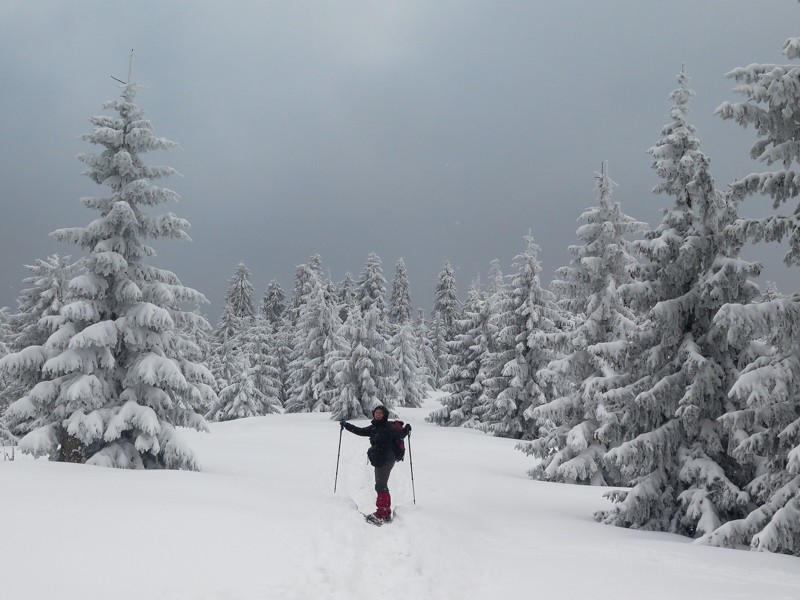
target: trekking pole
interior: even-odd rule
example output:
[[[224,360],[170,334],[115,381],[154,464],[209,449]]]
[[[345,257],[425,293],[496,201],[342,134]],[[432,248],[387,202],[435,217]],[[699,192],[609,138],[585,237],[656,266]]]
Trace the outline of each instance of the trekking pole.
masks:
[[[334,489],[334,495],[336,492],[338,480],[338,475],[339,463],[341,447],[342,433],[344,428],[340,426],[340,432],[338,449],[337,456],[336,471]]]
[[[415,493],[414,478],[413,463],[413,459],[411,451],[411,435],[409,431],[408,438],[408,444],[409,460],[411,472],[412,491],[413,503],[415,506],[416,502]]]

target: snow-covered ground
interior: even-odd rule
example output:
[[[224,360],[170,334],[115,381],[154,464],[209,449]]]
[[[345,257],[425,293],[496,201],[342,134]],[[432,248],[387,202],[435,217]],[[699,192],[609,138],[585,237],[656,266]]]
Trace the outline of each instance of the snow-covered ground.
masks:
[[[212,425],[212,435],[185,432],[205,468],[202,473],[127,471],[25,460],[0,463],[0,599],[230,600],[299,599],[397,600],[527,598],[612,600],[639,599],[800,599],[800,561],[795,557],[709,548],[677,536],[613,528],[592,521],[592,511],[607,506],[602,489],[535,482],[524,475],[532,460],[514,449],[515,442],[459,428],[439,428],[423,422],[432,402],[424,409],[399,409],[400,417],[413,424],[412,446],[417,503],[413,504],[409,462],[399,463],[389,481],[398,515],[393,525],[379,528],[364,523],[353,503],[365,512],[373,509],[374,494],[371,470],[366,463],[366,439],[343,433],[337,494],[333,494],[339,427],[325,414],[275,415]]]

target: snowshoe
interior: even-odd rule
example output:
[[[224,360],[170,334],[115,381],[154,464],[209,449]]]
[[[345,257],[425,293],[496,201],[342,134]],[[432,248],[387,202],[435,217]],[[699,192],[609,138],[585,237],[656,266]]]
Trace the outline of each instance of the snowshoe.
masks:
[[[385,524],[390,524],[393,519],[393,513],[387,518],[385,519],[377,517],[375,514],[368,514],[364,516],[366,522],[376,526],[381,526]]]

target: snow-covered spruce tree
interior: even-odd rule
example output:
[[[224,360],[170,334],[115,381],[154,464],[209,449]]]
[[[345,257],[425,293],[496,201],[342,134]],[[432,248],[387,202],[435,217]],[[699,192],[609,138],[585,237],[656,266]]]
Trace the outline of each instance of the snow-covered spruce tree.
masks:
[[[222,316],[215,332],[215,339],[220,340],[234,340],[240,335],[246,324],[256,314],[253,302],[253,287],[250,281],[250,271],[243,263],[239,263],[233,275],[229,281],[229,286]]]
[[[767,281],[765,285],[761,290],[761,294],[760,299],[761,302],[769,302],[775,300],[782,299],[786,297],[779,289],[776,283],[771,281]]]
[[[279,283],[272,279],[266,289],[259,308],[259,313],[251,321],[251,325],[242,335],[242,347],[248,355],[254,374],[256,387],[265,395],[265,414],[275,412],[283,406],[286,394],[287,362],[286,358],[288,350],[285,345],[286,338],[279,333],[284,321],[283,316],[286,311],[285,294]]]
[[[0,307],[0,357],[4,356],[9,353],[9,341],[11,337],[11,331],[8,323],[11,315],[9,308],[4,306],[5,307]]]
[[[355,310],[341,329],[342,338],[351,340],[349,351],[334,362],[335,380],[337,388],[337,395],[332,408],[332,419],[350,419],[370,415],[374,407],[381,404],[389,408],[394,407],[396,393],[393,381],[397,366],[391,354],[391,350],[381,330],[381,324],[385,318],[378,306],[374,306],[361,315]]]
[[[293,343],[294,337],[294,329],[284,313],[284,317],[280,322],[272,337],[272,343],[270,347],[270,354],[274,359],[274,364],[278,371],[278,397],[282,406],[285,406],[289,396],[291,384],[290,379],[290,366],[294,349]]]
[[[437,385],[441,385],[452,364],[452,358],[449,353],[449,343],[455,340],[456,330],[456,321],[461,318],[461,306],[458,300],[454,272],[448,260],[446,261],[437,279],[434,297],[434,304],[432,314],[433,325],[432,332],[436,337],[434,341],[434,352],[440,367],[436,375]]]
[[[752,550],[782,552],[800,556],[798,537],[800,530],[800,445],[798,439],[800,412],[797,399],[800,395],[800,388],[796,376],[800,354],[800,297],[794,296],[750,305],[729,304],[721,308],[715,319],[715,325],[727,331],[728,340],[739,344],[759,334],[762,338],[751,342],[751,357],[731,388],[730,395],[735,404],[720,419],[728,434],[728,449],[730,454],[752,478],[744,488],[753,502],[747,515],[727,522],[700,538],[702,542],[719,546],[736,547],[746,543]]]
[[[278,282],[273,279],[269,283],[262,299],[260,309],[260,313],[275,329],[278,325],[286,309],[286,301],[284,291]]]
[[[433,376],[433,372],[437,369],[428,323],[425,317],[424,311],[421,308],[418,312],[418,316],[414,324],[415,346],[416,347],[419,361],[419,386],[422,393],[436,389],[436,383]]]
[[[673,93],[672,121],[662,129],[662,137],[649,152],[661,181],[653,191],[671,196],[673,201],[665,210],[661,224],[634,245],[645,258],[637,273],[637,281],[623,288],[622,293],[647,317],[638,334],[630,339],[629,355],[633,358],[628,377],[601,395],[622,429],[623,443],[606,453],[605,464],[633,489],[608,494],[616,504],[611,510],[598,512],[596,518],[615,525],[698,536],[715,530],[721,523],[745,514],[749,499],[740,489],[751,475],[726,453],[732,441],[718,419],[732,407],[727,395],[749,344],[729,339],[713,319],[720,307],[729,302],[748,303],[757,293],[757,287],[747,279],[760,271],[760,266],[738,259],[741,243],[725,229],[737,220],[736,205],[731,195],[718,192],[709,173],[709,159],[700,151],[695,129],[686,121],[691,93],[685,73],[680,72],[678,88]]]
[[[397,262],[396,265],[388,316],[390,323],[396,325],[403,325],[410,321],[413,308],[412,308],[410,291],[407,272],[404,261],[401,257]]]
[[[58,315],[66,300],[68,283],[81,269],[82,260],[71,263],[69,256],[63,257],[56,254],[43,259],[37,259],[33,265],[25,266],[33,274],[22,281],[33,286],[22,290],[17,299],[17,312],[9,314],[5,326],[6,331],[3,337],[7,346],[5,354],[9,351],[19,352],[30,346],[42,346],[52,332],[47,325],[49,317]],[[3,383],[0,393],[0,414],[13,402],[23,397],[43,378],[40,367],[30,364],[30,368],[17,371],[14,376],[8,374],[2,375]],[[16,431],[17,435],[27,433],[24,429]]]
[[[0,413],[0,446],[15,446],[18,442],[18,438],[10,430],[4,420],[3,413]]]
[[[782,167],[778,170],[751,174],[736,182],[733,187],[741,195],[763,194],[770,197],[776,210],[789,201],[800,196],[800,173],[797,169],[799,155],[797,147],[800,136],[797,102],[800,92],[797,88],[797,82],[800,77],[800,65],[753,64],[734,70],[725,75],[738,83],[734,91],[745,96],[746,100],[738,103],[724,102],[715,112],[724,119],[732,119],[744,127],[752,124],[759,138],[750,150],[751,157],[769,165],[776,163]],[[787,238],[789,248],[783,260],[789,266],[800,266],[800,204],[788,215],[775,214],[759,219],[741,219],[730,229],[757,242],[779,242]],[[800,38],[790,38],[784,44],[783,53],[789,60],[800,59]]]
[[[325,285],[324,271],[322,258],[320,254],[315,254],[309,257],[308,265],[310,269],[314,272],[319,280]]]
[[[229,383],[233,375],[233,369],[238,368],[239,358],[244,346],[242,337],[252,325],[255,315],[255,309],[253,300],[254,290],[250,280],[250,270],[242,263],[238,263],[234,273],[230,280],[222,315],[214,333],[214,351],[217,356],[214,364],[222,366],[221,374],[215,374],[218,380],[220,377]]]
[[[519,448],[542,459],[530,473],[533,477],[546,480],[599,485],[617,483],[615,475],[604,469],[603,458],[608,448],[618,443],[620,436],[618,417],[607,405],[603,392],[625,380],[627,369],[626,341],[635,331],[636,317],[621,299],[619,287],[631,281],[631,272],[636,262],[624,237],[641,231],[645,225],[622,213],[619,204],[610,202],[613,182],[606,176],[605,169],[597,177],[598,206],[586,209],[580,217],[585,223],[575,232],[583,244],[570,247],[573,258],[570,265],[559,269],[553,287],[580,318],[578,325],[567,334],[565,354],[552,361],[536,375],[537,380],[559,392],[546,403],[532,407],[528,414],[536,419],[538,426],[537,439]],[[542,344],[557,349],[561,343],[559,331],[547,336],[548,327],[552,328],[555,322],[541,327],[546,335],[537,337],[536,325],[531,325],[532,347]],[[529,304],[532,319],[544,302],[539,298]],[[531,389],[541,398],[541,385]]]
[[[241,350],[239,343],[239,336],[245,328],[241,319],[232,314],[230,307],[226,303],[223,307],[223,313],[216,327],[213,331],[210,346],[211,355],[208,362],[210,368],[214,376],[218,386],[227,385],[227,381],[231,376],[233,367]]]
[[[479,283],[475,282],[470,288],[461,318],[455,321],[455,340],[449,343],[452,364],[443,379],[442,390],[449,394],[442,399],[442,407],[431,412],[425,420],[442,426],[474,426],[478,423],[473,411],[482,390],[480,374],[481,362],[487,351],[488,343],[487,337],[489,316],[488,303]]]
[[[360,397],[363,409],[370,405],[370,413],[378,401],[388,408],[396,406],[396,391],[394,383],[398,367],[393,358],[392,351],[389,341],[381,331],[385,326],[385,314],[382,314],[378,306],[374,306],[363,315],[363,326],[358,336],[359,345],[367,352],[356,352],[355,364],[359,371],[360,389]]]
[[[338,284],[338,302],[340,306],[339,315],[343,323],[346,321],[350,313],[358,307],[358,286],[350,272],[346,272],[344,279]]]
[[[328,272],[326,281],[325,279],[324,293],[326,301],[337,309],[337,315],[340,311],[341,307],[339,306],[338,293],[338,288],[336,284],[333,280],[330,272]]]
[[[500,312],[489,319],[488,332],[496,336],[482,359],[482,389],[480,399],[481,429],[497,436],[530,439],[538,437],[538,431],[531,410],[547,401],[546,387],[539,379],[539,371],[555,358],[554,350],[549,346],[547,336],[555,334],[558,329],[554,295],[540,286],[541,265],[538,259],[539,248],[530,234],[525,239],[525,251],[514,259],[515,272],[507,291],[498,266],[494,274],[494,301],[489,306]]]
[[[214,371],[212,367],[214,354],[215,343],[213,337],[213,329],[205,317],[200,311],[199,306],[195,306],[192,310],[194,318],[186,320],[179,327],[188,340],[194,344],[197,348],[198,352],[194,360],[205,365],[214,376]],[[194,407],[195,412],[205,415],[210,408],[209,397],[204,396],[200,397],[195,397],[196,403]],[[219,390],[218,383],[216,380],[213,386],[215,392]]]
[[[397,401],[396,405],[406,407],[420,407],[422,402],[422,392],[420,388],[420,368],[417,347],[417,340],[411,323],[407,321],[398,325],[397,332],[392,339],[392,355],[397,368],[395,385]]]
[[[0,446],[12,446],[16,445],[18,441],[17,437],[13,435],[6,425],[1,415],[0,416]]]
[[[65,302],[68,292],[67,288],[69,281],[82,269],[83,259],[71,263],[71,257],[55,254],[43,259],[37,259],[33,265],[25,265],[32,275],[25,278],[22,283],[32,284],[30,288],[23,289],[17,299],[17,312],[10,315],[8,324],[12,334],[10,345],[16,352],[32,345],[43,345],[52,332],[45,328],[47,322],[40,324],[42,318],[58,315]]]
[[[343,356],[334,362],[334,380],[337,391],[331,409],[331,418],[335,420],[362,418],[370,414],[369,407],[365,409],[361,404],[361,393],[357,359],[364,351],[360,346],[359,337],[364,327],[363,322],[363,317],[360,310],[352,310],[340,330],[341,337],[348,343],[348,348]]]
[[[398,406],[417,407],[421,405],[422,393],[420,386],[420,361],[418,349],[418,342],[411,322],[412,306],[407,271],[404,261],[401,257],[396,264],[389,310],[388,318],[394,332],[391,342],[392,354],[398,369],[395,385],[397,392],[397,402]]]
[[[10,353],[8,340],[11,338],[10,328],[8,325],[10,314],[8,307],[0,307],[0,359]],[[15,445],[17,441],[16,436],[12,435],[5,422],[4,414],[7,407],[6,401],[0,395],[0,445]],[[0,384],[4,389],[9,386],[8,377],[0,370]]]
[[[220,390],[218,398],[206,418],[218,421],[225,421],[263,415],[268,413],[275,412],[279,409],[274,398],[269,398],[258,388],[257,381],[258,375],[250,363],[247,355],[242,355],[236,358],[237,362],[232,372],[232,376],[230,382]]]
[[[383,323],[387,319],[386,308],[386,281],[383,275],[381,258],[374,252],[369,254],[368,258],[358,283],[358,300],[361,311],[365,314],[373,307],[377,309],[380,318],[377,324],[382,332],[384,331]]]
[[[236,268],[234,274],[229,282],[229,288],[226,297],[226,305],[230,307],[232,315],[244,319],[248,319],[255,316],[256,313],[254,303],[254,289],[251,282],[251,273],[244,263],[239,263]]]
[[[273,325],[264,317],[259,315],[254,318],[252,326],[245,334],[242,339],[245,352],[249,359],[253,375],[254,384],[263,395],[263,414],[270,414],[279,411],[282,406],[281,399],[281,391],[282,385],[280,360],[275,350],[276,336],[273,330]]]
[[[313,290],[314,284],[310,275],[316,272],[306,264],[302,264],[295,267],[295,276],[293,294],[286,313],[286,317],[291,325],[295,326],[299,317],[300,311],[302,306],[305,302],[308,295]],[[321,284],[320,278],[315,275],[316,279],[316,283]]]
[[[338,316],[338,307],[326,302],[324,285],[310,267],[304,267],[308,270],[304,276],[309,283],[310,289],[300,307],[295,333],[294,350],[289,368],[290,376],[289,382],[290,390],[285,406],[286,412],[328,412],[336,396],[336,390],[332,368],[334,363],[345,351],[345,344],[339,332],[341,325]]]
[[[207,320],[200,311],[200,307],[193,307],[192,312],[196,315],[194,319],[190,320],[181,326],[181,329],[187,337],[197,345],[201,352],[203,358],[201,362],[205,363],[210,355],[213,330]]]
[[[10,313],[7,307],[0,307],[0,359],[9,353],[9,349],[6,341],[10,336],[8,325],[8,320]],[[0,397],[0,446],[7,446],[16,445],[17,439],[9,430],[4,418],[6,406]],[[6,378],[2,372],[0,372],[0,383],[5,389],[8,385]]]
[[[757,349],[729,392],[736,406],[721,418],[730,436],[731,455],[739,462],[754,469],[754,479],[745,487],[757,507],[741,520],[733,520],[701,539],[707,543],[728,546],[747,544],[754,550],[783,552],[800,556],[800,293],[785,298],[775,297],[758,304],[724,306],[715,319],[715,325],[727,330],[729,342],[739,344],[750,339]],[[775,211],[793,199],[796,204],[788,214],[770,214],[761,218],[740,218],[728,227],[727,235],[737,239],[748,238],[756,242],[788,241],[788,249],[783,261],[789,266],[800,266],[800,183],[800,87],[800,65],[753,64],[727,73],[738,84],[735,91],[745,97],[745,102],[725,102],[716,111],[722,118],[734,120],[745,128],[752,123],[758,137],[750,152],[752,158],[779,168],[771,171],[751,174],[733,184],[734,193],[743,197],[759,194],[771,197]],[[790,60],[800,59],[800,38],[790,38],[784,43],[783,54]]]
[[[442,384],[450,366],[450,357],[447,336],[447,329],[444,325],[440,316],[434,313],[429,332],[430,336],[429,341],[431,350],[434,360],[431,371],[435,387],[438,389]]]
[[[233,368],[232,363],[233,353],[224,353],[222,346],[214,339],[212,334],[209,340],[209,345],[205,353],[206,357],[206,363],[214,379],[213,387],[217,392],[228,383],[227,377]],[[222,358],[227,358],[224,362]]]
[[[506,344],[500,344],[500,334],[513,311],[511,307],[511,301],[509,289],[501,268],[499,260],[495,259],[490,263],[489,282],[486,299],[488,314],[488,320],[486,324],[487,347],[480,364],[481,384],[481,390],[477,405],[471,410],[478,420],[482,420],[483,416],[491,409],[494,400],[507,383],[507,379],[502,377],[503,366],[514,357],[516,344],[512,341],[515,336],[505,336]]]
[[[87,250],[86,273],[75,277],[69,282],[70,302],[48,321],[54,332],[42,346],[32,346],[3,358],[0,368],[12,373],[39,366],[45,379],[9,408],[13,421],[26,423],[33,430],[20,441],[20,448],[37,456],[49,455],[51,459],[116,467],[157,467],[198,469],[197,462],[174,428],[179,424],[206,430],[205,420],[191,409],[199,397],[214,398],[212,374],[203,366],[190,359],[198,350],[178,329],[185,320],[199,317],[181,309],[182,302],[197,303],[205,301],[203,295],[182,285],[173,273],[148,265],[145,260],[155,255],[155,250],[143,243],[144,237],[189,239],[184,230],[190,224],[171,213],[150,216],[144,208],[177,199],[177,193],[154,185],[153,181],[174,173],[173,168],[143,165],[140,155],[147,151],[171,149],[175,143],[153,136],[152,126],[135,102],[136,84],[125,84],[120,99],[104,105],[117,115],[92,117],[93,131],[82,138],[103,147],[101,154],[83,154],[78,157],[89,166],[86,174],[95,182],[111,187],[110,197],[82,199],[84,204],[100,213],[88,226],[54,231],[55,238],[76,244]]]
[[[453,269],[449,261],[445,261],[442,269],[438,277],[434,295],[434,300],[433,313],[434,317],[438,317],[444,328],[443,333],[446,341],[449,342],[453,340],[455,336],[455,323],[460,317],[461,307],[458,298],[455,277]]]
[[[8,307],[0,307],[0,357],[4,356],[10,352],[11,340],[13,336],[9,322],[11,318],[11,312]]]

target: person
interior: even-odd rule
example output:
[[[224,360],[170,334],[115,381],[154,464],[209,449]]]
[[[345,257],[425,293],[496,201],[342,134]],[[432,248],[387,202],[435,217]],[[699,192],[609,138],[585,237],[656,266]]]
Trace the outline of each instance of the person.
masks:
[[[367,517],[371,522],[379,524],[392,520],[391,499],[387,481],[398,457],[396,450],[398,449],[397,441],[406,437],[411,432],[411,425],[407,424],[403,427],[398,427],[395,421],[389,421],[389,410],[384,406],[380,405],[373,409],[371,424],[365,427],[359,427],[351,424],[345,420],[340,420],[340,426],[353,434],[370,438],[370,447],[367,454],[375,472],[376,512]]]

